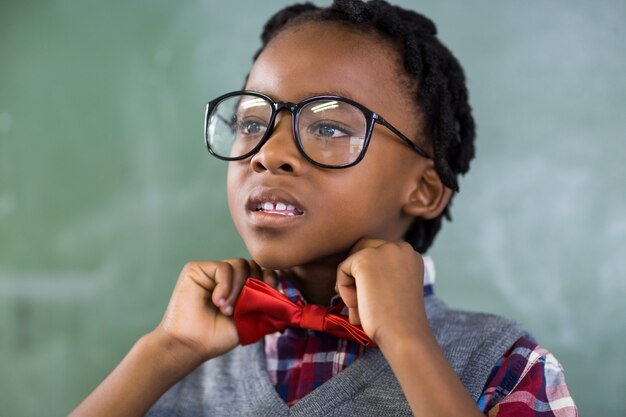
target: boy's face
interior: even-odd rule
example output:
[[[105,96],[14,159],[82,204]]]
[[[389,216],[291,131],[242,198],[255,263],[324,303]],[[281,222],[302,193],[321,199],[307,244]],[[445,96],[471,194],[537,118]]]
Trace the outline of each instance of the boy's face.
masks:
[[[253,259],[263,267],[277,269],[341,260],[360,238],[375,238],[395,241],[400,240],[413,219],[403,211],[427,162],[385,128],[376,124],[365,158],[354,167],[335,170],[320,168],[308,162],[298,151],[291,131],[291,113],[283,110],[278,116],[273,134],[256,155],[243,161],[230,162],[228,172],[228,202],[234,222]],[[373,37],[348,31],[334,24],[309,23],[284,31],[271,41],[253,65],[246,88],[267,94],[276,101],[298,102],[313,95],[332,94],[348,97],[379,113],[410,138],[418,138],[421,131],[416,109],[402,83],[399,58]],[[273,203],[266,210],[257,211],[263,203]]]

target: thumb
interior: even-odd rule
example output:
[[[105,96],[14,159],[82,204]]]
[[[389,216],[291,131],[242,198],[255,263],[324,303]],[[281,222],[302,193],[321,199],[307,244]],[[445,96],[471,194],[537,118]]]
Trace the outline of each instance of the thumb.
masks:
[[[349,322],[354,325],[360,325],[361,323],[358,308],[358,299],[357,294],[356,281],[352,273],[352,265],[353,257],[349,257],[338,267],[336,290],[345,304],[348,308],[348,314]]]

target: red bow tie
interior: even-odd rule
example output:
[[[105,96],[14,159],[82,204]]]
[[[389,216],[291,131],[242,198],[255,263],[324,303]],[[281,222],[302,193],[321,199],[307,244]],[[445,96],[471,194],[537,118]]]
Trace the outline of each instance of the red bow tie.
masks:
[[[357,342],[363,345],[376,347],[375,343],[370,339],[360,326],[351,324],[346,316],[339,314],[345,305],[341,303],[335,306],[328,308],[318,305],[294,303],[287,297],[262,281],[253,278],[249,278],[243,288],[236,303],[234,311],[234,318],[241,345],[251,344],[261,339],[264,335],[284,330],[288,327],[297,327],[329,333],[338,337]]]

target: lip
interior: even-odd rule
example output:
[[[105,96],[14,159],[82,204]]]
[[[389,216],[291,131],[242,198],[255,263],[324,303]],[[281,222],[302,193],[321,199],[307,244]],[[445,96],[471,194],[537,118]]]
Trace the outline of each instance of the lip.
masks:
[[[253,225],[260,226],[275,227],[291,225],[306,216],[306,210],[300,201],[289,192],[278,188],[273,188],[257,187],[250,192],[245,207],[247,215]],[[293,215],[289,215],[275,211],[258,211],[258,205],[266,202],[274,204],[281,203],[294,206],[298,214]]]

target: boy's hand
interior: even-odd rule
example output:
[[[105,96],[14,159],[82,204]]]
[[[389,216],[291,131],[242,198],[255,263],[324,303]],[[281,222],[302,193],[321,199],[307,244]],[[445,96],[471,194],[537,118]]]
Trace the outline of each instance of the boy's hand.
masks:
[[[423,276],[424,270],[422,257],[407,242],[392,242],[370,239],[362,239],[356,243],[347,259],[339,265],[337,277],[337,291],[349,309],[349,318],[352,324],[360,324],[369,337],[382,347],[387,341],[418,335],[426,329],[430,330],[425,314],[423,294]]]
[[[157,328],[140,339],[122,361],[88,397],[72,412],[70,416],[143,416],[163,393],[204,361],[219,355],[235,347],[240,342],[231,316],[234,304],[246,279],[250,276],[263,280],[270,285],[276,286],[276,277],[273,271],[263,270],[254,262],[243,259],[230,259],[222,262],[189,262],[182,270],[162,321]]]
[[[354,324],[361,324],[368,336],[377,343],[400,384],[414,415],[462,416],[481,416],[482,414],[464,387],[439,346],[431,330],[425,313],[423,290],[423,259],[408,243],[366,239],[361,239],[353,248],[349,257],[339,265],[337,277],[337,290],[350,310],[350,321]]]
[[[189,355],[189,359],[198,364],[206,360],[220,355],[232,349],[240,342],[232,316],[235,302],[247,278],[254,277],[262,280],[275,287],[275,275],[273,271],[263,270],[253,261],[237,258],[219,262],[213,261],[190,262],[185,265],[180,274],[165,314],[160,324],[154,332],[171,346],[180,347]]]

